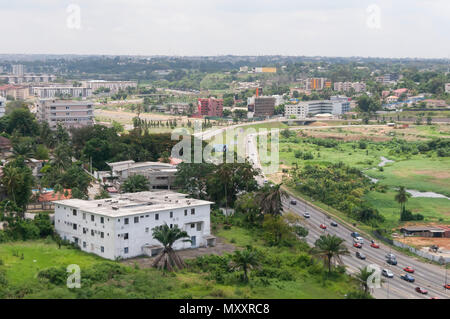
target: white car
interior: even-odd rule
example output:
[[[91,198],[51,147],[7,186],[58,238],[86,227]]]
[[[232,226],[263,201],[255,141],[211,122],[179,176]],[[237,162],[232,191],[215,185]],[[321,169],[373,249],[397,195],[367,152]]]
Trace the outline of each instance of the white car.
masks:
[[[357,243],[364,244],[364,241],[362,237],[357,237],[353,239],[354,243]]]
[[[310,218],[310,214],[307,212],[306,212],[302,215],[306,218]]]
[[[394,275],[391,271],[387,269],[383,269],[382,271],[382,275],[388,278],[393,278],[394,276]]]

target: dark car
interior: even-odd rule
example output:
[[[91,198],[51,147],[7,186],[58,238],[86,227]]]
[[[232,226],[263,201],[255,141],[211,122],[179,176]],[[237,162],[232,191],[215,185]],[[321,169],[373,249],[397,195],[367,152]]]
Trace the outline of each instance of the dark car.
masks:
[[[336,227],[339,225],[334,221],[333,220],[330,224],[331,226]]]
[[[413,282],[415,281],[414,277],[408,274],[404,274],[406,275],[401,275],[400,278],[404,280],[409,282]]]
[[[362,252],[361,254],[358,250],[358,252],[356,252],[356,257],[362,260],[365,260],[366,258],[366,257]]]
[[[387,259],[387,261],[385,261],[389,264],[393,265],[397,265],[397,260],[395,259]]]
[[[296,200],[292,200],[291,199],[290,204],[295,205],[297,204],[297,201]]]
[[[360,237],[359,233],[355,232],[352,232],[351,235],[353,238]]]

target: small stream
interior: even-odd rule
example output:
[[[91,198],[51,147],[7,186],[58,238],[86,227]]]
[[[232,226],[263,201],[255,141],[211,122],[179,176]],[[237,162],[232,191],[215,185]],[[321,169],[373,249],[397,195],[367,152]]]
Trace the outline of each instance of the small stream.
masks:
[[[406,188],[406,192],[408,192],[413,198],[417,197],[428,198],[445,198],[449,200],[450,200],[450,197],[445,196],[445,195],[433,192],[422,192],[417,190],[407,189]],[[390,160],[382,156],[380,157],[381,161],[378,165],[378,167],[382,167],[386,165],[388,163],[392,163],[396,161]],[[364,173],[363,173],[367,178],[371,180],[372,183],[376,183],[380,180],[369,176]]]

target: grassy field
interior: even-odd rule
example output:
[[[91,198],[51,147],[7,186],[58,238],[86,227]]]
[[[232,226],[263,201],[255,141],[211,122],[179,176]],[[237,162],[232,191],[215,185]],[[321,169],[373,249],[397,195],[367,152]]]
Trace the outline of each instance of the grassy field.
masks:
[[[80,268],[89,267],[104,260],[100,257],[64,247],[59,250],[54,242],[47,242],[43,240],[38,241],[16,242],[11,243],[0,244],[0,259],[4,262],[0,269],[5,269],[7,280],[16,284],[21,284],[37,280],[36,275],[40,270],[51,267],[56,265],[65,267],[71,264],[78,264]]]
[[[434,192],[445,195],[450,197],[450,158],[433,155],[403,155],[391,150],[387,144],[382,142],[366,141],[366,148],[360,148],[358,141],[340,142],[337,147],[328,148],[310,143],[306,143],[301,139],[294,140],[280,139],[280,170],[295,166],[302,167],[307,164],[321,164],[342,162],[363,171],[369,176],[379,180],[379,184],[387,186],[388,191],[384,193],[373,191],[365,195],[365,200],[377,208],[387,221],[383,224],[388,228],[393,228],[399,225],[399,210],[398,203],[394,201],[396,187],[403,186],[409,189],[425,192]],[[412,212],[424,215],[426,222],[450,223],[450,200],[443,198],[420,198],[409,198],[407,206]],[[447,126],[428,126],[424,129],[420,128],[425,134],[433,133],[437,138],[442,132],[446,132]],[[386,164],[383,169],[379,169],[378,165],[381,161],[381,156],[385,157],[396,162]],[[302,159],[305,153],[312,154],[313,158],[306,160]],[[350,135],[362,133],[341,131],[339,132]],[[332,132],[336,129],[324,129],[323,132]],[[302,155],[298,159],[295,155],[300,151]],[[278,176],[272,176],[280,181],[281,172]]]
[[[303,244],[291,247],[268,247],[256,232],[233,225],[231,229],[221,229],[215,233],[226,241],[240,247],[251,244],[262,252],[266,257],[280,262],[279,267],[290,273],[291,279],[279,279],[268,276],[266,284],[262,284],[250,273],[250,283],[235,281],[220,283],[213,279],[209,273],[189,268],[173,273],[165,273],[152,268],[142,268],[130,266],[114,261],[108,261],[81,251],[64,247],[60,249],[52,242],[43,240],[0,244],[0,258],[3,262],[0,266],[0,276],[3,271],[8,282],[7,298],[51,298],[170,298],[286,298],[305,299],[343,298],[347,292],[358,290],[354,280],[345,275],[334,273],[327,279],[322,271],[321,261],[312,267],[320,273],[312,272],[310,267],[293,263],[300,254],[305,255]],[[67,289],[64,282],[59,284],[43,281],[37,277],[39,271],[53,267],[65,269],[69,264],[78,264],[81,269],[82,285],[81,289]],[[100,269],[105,264],[121,268],[122,272],[108,279],[99,279],[103,273]],[[0,284],[0,296],[5,293]],[[84,281],[87,275],[89,283]]]

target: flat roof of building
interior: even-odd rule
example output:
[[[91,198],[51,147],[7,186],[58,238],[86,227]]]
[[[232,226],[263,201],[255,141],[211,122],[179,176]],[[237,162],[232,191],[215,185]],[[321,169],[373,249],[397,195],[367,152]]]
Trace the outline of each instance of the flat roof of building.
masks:
[[[133,193],[127,193],[118,195],[111,198],[95,200],[84,200],[78,199],[60,200],[54,201],[54,203],[67,206],[78,209],[82,211],[109,217],[119,217],[142,214],[156,212],[160,211],[205,205],[214,204],[213,202],[191,198],[187,198],[186,194],[179,193],[167,190],[153,192],[149,191]]]

